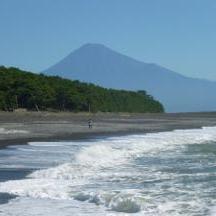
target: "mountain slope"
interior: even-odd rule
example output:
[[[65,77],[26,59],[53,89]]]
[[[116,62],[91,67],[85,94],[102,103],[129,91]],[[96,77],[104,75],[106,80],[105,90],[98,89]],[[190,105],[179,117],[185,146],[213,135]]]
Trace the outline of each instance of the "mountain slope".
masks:
[[[134,59],[114,51],[102,45],[96,44],[87,44],[69,54],[69,55],[58,63],[43,72],[50,75],[57,75],[72,79],[76,79],[87,82],[91,82],[105,87],[118,89],[141,90],[146,90],[157,99],[161,101],[164,104],[166,111],[171,112],[202,111],[207,111],[216,110],[216,97],[214,93],[216,92],[216,82],[198,79],[189,78],[162,67],[155,64],[150,64],[138,61]]]

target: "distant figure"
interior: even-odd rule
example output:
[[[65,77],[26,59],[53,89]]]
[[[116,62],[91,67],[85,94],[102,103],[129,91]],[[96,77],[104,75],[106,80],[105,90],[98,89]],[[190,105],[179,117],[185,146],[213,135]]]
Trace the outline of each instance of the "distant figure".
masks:
[[[88,121],[88,125],[89,129],[91,129],[93,125],[93,123],[92,119],[89,119]]]

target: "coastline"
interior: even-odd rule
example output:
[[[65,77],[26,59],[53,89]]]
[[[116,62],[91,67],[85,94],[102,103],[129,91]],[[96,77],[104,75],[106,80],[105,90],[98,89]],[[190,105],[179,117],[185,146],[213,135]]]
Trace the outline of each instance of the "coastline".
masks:
[[[111,136],[116,136],[133,134],[158,132],[175,130],[176,129],[187,129],[200,128],[204,126],[216,126],[216,112],[194,113],[173,113],[165,114],[167,113],[159,114],[134,114],[122,113],[118,114],[112,113],[100,113],[96,114],[82,113],[76,113],[78,114],[64,112],[60,113],[42,112],[28,112],[14,113],[0,112],[0,148],[16,144],[27,144],[28,142],[45,141],[79,140],[88,139],[99,137]],[[87,122],[90,117],[93,121],[93,128],[89,130]]]

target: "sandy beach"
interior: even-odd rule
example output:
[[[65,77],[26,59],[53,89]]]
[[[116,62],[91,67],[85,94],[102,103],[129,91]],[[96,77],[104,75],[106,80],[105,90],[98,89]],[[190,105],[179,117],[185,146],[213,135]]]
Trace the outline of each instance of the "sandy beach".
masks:
[[[13,113],[0,112],[0,147],[13,144],[25,144],[30,141],[50,141],[84,139],[99,136],[132,134],[152,132],[167,131],[179,129],[199,128],[203,126],[212,126],[216,125],[216,112],[197,113],[159,114],[120,114],[100,113],[96,114],[80,113],[75,114],[73,113],[29,112]],[[93,121],[93,129],[88,129],[88,120],[90,117]]]

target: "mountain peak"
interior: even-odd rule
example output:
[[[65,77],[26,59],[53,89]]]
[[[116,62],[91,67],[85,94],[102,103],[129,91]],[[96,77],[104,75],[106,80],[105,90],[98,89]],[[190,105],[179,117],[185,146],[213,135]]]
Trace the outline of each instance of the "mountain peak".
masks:
[[[203,80],[189,78],[165,68],[155,64],[151,64],[139,61],[111,49],[102,44],[94,43],[86,43],[53,66],[44,71],[47,74],[52,75],[56,75],[75,80],[81,80],[79,81],[90,82],[105,87],[110,88],[132,90],[146,90],[157,99],[161,101],[165,106],[166,110],[171,111],[204,111],[213,110],[216,106],[216,99],[213,93],[216,91],[216,85]]]
[[[103,48],[101,47],[105,48],[106,46],[102,44],[98,43],[85,43],[87,44],[83,44],[80,48],[92,48],[93,47],[94,48],[96,47]]]
[[[81,50],[96,49],[94,50],[100,49],[98,50],[103,49],[111,50],[111,49],[102,44],[96,43],[87,43],[81,46],[81,47],[76,50],[77,52],[77,50]]]

